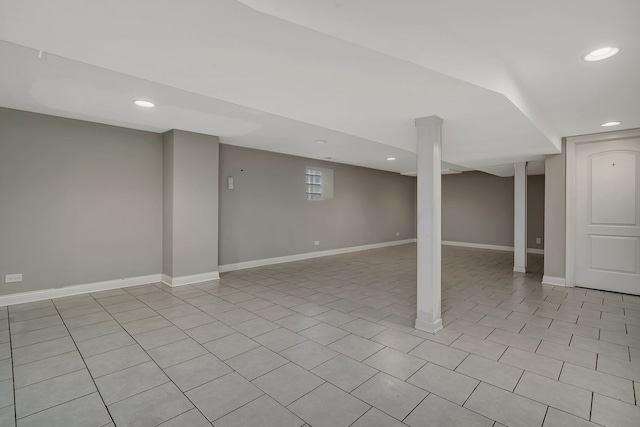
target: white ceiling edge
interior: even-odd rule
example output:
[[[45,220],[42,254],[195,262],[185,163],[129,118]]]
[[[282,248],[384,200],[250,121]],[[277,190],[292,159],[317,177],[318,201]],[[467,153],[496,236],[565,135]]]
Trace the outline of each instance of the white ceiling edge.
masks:
[[[562,146],[562,137],[548,125],[537,107],[527,98],[515,76],[502,61],[479,54],[475,50],[444,34],[433,31],[423,25],[412,27],[413,31],[397,32],[391,38],[385,31],[394,15],[369,13],[365,16],[354,9],[354,14],[341,21],[336,14],[326,14],[332,9],[336,10],[338,3],[292,0],[238,0],[243,4],[265,14],[335,37],[414,64],[419,66],[505,95],[550,141],[560,154]],[[374,17],[380,19],[377,25],[352,25],[358,21],[348,21],[357,17],[370,20]],[[393,6],[396,11],[409,11],[416,17],[420,16],[414,8],[396,2]],[[375,1],[366,0],[370,12],[376,10]],[[348,8],[349,3],[338,7],[342,11]],[[405,27],[409,25],[406,21],[401,23]]]
[[[28,2],[1,0],[5,15],[0,15],[0,38],[23,45],[46,50],[60,56],[248,108],[405,150],[415,153],[415,118],[438,114],[444,118],[443,158],[464,165],[472,161],[495,162],[495,155],[509,153],[515,156],[533,147],[532,156],[556,151],[554,146],[527,117],[502,94],[359,45],[263,14],[232,0],[168,2],[114,0],[108,4],[97,5],[79,0],[69,0],[62,4],[53,4],[44,0]],[[147,32],[146,27],[163,30]]]
[[[174,128],[219,136],[222,143],[304,157],[400,173],[415,170],[416,164],[415,153],[365,139],[274,115],[115,72],[51,54],[41,54],[36,50],[0,40],[0,57],[5,65],[0,70],[0,106],[21,110],[160,133]],[[132,101],[140,97],[158,103],[157,108],[147,109],[136,107]],[[461,164],[444,163],[442,168],[454,171],[465,171],[474,169]],[[321,145],[314,142],[319,139],[329,141]],[[387,157],[395,157],[396,161],[386,161]],[[444,160],[449,160],[445,149]]]
[[[515,175],[515,171],[514,164],[504,164],[502,165],[486,166],[478,168],[477,170],[483,172],[493,175],[501,177],[512,177]],[[545,175],[545,160],[528,161],[527,173],[529,176],[536,175]]]
[[[415,153],[365,139],[226,102],[115,72],[51,54],[41,54],[36,50],[0,40],[0,107],[157,133],[177,129],[218,136],[221,143],[231,145],[303,157],[311,159],[346,164],[398,173],[415,169]],[[143,98],[157,103],[156,108],[148,109],[135,106],[133,100]],[[315,140],[326,140],[327,144],[317,144]],[[395,157],[396,161],[387,161],[387,157]]]

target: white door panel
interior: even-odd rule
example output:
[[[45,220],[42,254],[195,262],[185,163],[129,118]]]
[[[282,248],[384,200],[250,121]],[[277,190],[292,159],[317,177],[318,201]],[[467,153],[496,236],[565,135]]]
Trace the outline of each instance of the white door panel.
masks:
[[[637,193],[635,178],[637,173],[636,168],[636,154],[627,152],[608,152],[598,155],[594,155],[591,160],[591,224],[628,225],[637,225],[636,199]]]
[[[640,139],[578,144],[576,151],[576,285],[581,286],[640,295]]]
[[[590,269],[624,273],[638,273],[638,252],[637,247],[640,239],[632,237],[608,236],[590,235],[591,257]]]

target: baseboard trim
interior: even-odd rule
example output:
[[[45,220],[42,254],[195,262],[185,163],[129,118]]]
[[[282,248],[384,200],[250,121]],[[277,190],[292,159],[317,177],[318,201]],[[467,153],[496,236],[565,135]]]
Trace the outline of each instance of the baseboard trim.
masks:
[[[198,274],[183,276],[175,277],[171,277],[167,275],[163,274],[162,277],[162,282],[172,287],[182,286],[197,283],[221,279],[217,270],[212,272],[202,273]]]
[[[544,275],[542,280],[542,284],[557,286],[563,286],[563,287],[567,286],[565,278],[552,276]]]
[[[407,239],[380,243],[320,251],[263,259],[243,262],[223,265],[218,266],[221,273],[269,265],[296,261],[341,254],[368,250],[411,243],[416,243],[416,239]]]
[[[495,250],[513,252],[515,247],[509,246],[505,246],[484,244],[467,242],[447,241],[442,241],[443,245],[472,248],[483,249]],[[544,254],[544,249],[532,248],[528,248],[527,251],[528,253],[537,254]]]
[[[34,291],[30,291],[0,296],[0,306],[6,306],[45,300],[55,298],[71,296],[102,291],[161,282],[162,278],[161,274],[148,275],[112,280],[83,284],[69,286],[60,288],[56,288]]]

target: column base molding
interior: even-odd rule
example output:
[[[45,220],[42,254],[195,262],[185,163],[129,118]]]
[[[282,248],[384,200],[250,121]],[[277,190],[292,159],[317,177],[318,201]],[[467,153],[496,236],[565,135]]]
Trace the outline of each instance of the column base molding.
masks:
[[[420,314],[418,314],[415,323],[415,328],[419,330],[433,334],[443,329],[442,319],[438,319],[433,322],[425,319],[420,318]]]

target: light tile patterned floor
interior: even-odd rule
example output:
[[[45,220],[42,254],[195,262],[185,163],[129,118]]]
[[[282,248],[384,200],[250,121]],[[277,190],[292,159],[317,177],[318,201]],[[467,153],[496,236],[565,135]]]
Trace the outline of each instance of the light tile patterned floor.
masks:
[[[530,256],[532,273],[521,275],[511,273],[511,253],[444,247],[443,312],[444,330],[434,335],[415,330],[415,244],[226,273],[220,281],[170,289],[159,284],[0,308],[0,426],[30,426],[95,426],[267,426],[413,426],[640,426],[640,297],[589,290],[547,287],[540,284],[541,256]]]

